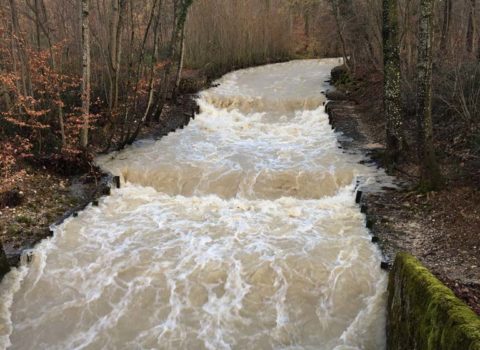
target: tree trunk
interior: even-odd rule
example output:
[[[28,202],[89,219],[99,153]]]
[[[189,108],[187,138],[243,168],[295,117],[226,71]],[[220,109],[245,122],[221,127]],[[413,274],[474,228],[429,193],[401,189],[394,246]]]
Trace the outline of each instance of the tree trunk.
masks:
[[[433,31],[433,22],[434,0],[420,0],[420,14],[418,40],[418,55],[417,74],[418,78],[417,103],[417,119],[418,133],[417,137],[418,147],[418,153],[420,169],[420,187],[424,190],[433,190],[439,188],[441,184],[441,179],[440,170],[436,158],[433,142],[432,107],[432,53]]]
[[[181,53],[182,35],[185,25],[189,7],[192,5],[193,0],[177,0],[174,4],[174,29],[172,33],[168,56],[169,58],[169,62],[165,68],[163,73],[162,86],[159,95],[156,100],[155,107],[152,114],[155,121],[159,121],[167,97],[171,92],[172,98],[175,92],[176,76],[175,66],[180,65],[181,57]]]
[[[90,52],[90,27],[89,20],[90,0],[82,0],[82,76],[82,106],[83,126],[81,132],[81,137],[80,142],[81,148],[86,149],[88,145],[89,119],[90,109],[90,59],[91,61]]]
[[[467,52],[471,53],[475,52],[474,51],[476,32],[476,16],[475,18],[476,11],[476,0],[470,0],[470,7],[468,23],[467,29],[466,40],[466,46]]]
[[[108,63],[110,74],[110,86],[108,98],[108,102],[110,107],[111,114],[115,108],[114,96],[115,84],[117,80],[116,75],[116,71],[117,63],[116,65],[117,51],[117,35],[119,19],[119,0],[112,0],[111,3],[112,4],[110,20],[110,28],[109,33],[110,37],[109,42],[109,56]]]
[[[40,10],[43,15],[43,24],[39,21],[39,25],[44,33],[48,46],[50,57],[50,63],[52,70],[56,70],[57,68],[51,37],[52,36],[45,4],[44,0],[35,0],[38,7],[39,14],[38,17],[40,16]],[[58,119],[60,130],[62,145],[63,149],[66,145],[66,139],[65,128],[63,107],[59,104],[57,107]],[[58,95],[58,100],[62,103],[62,97],[60,93]]]
[[[341,13],[340,15],[340,10],[339,6],[337,2],[339,0],[329,0],[331,5],[337,29],[337,33],[342,47],[342,53],[345,66],[350,73],[351,71],[350,63],[349,61],[349,57],[347,53],[347,46],[340,19]]]
[[[39,0],[35,0],[34,3],[35,14],[36,34],[36,39],[37,51],[41,51],[41,39],[40,28],[41,24],[40,19],[40,9]]]
[[[137,67],[136,80],[134,110],[137,111],[137,105],[138,87],[140,76],[140,71],[145,55],[146,44],[149,33],[153,23],[153,43],[154,45],[152,53],[152,58],[147,69],[149,76],[149,80],[147,96],[147,105],[142,117],[138,122],[132,134],[128,136],[126,143],[133,143],[137,137],[148,118],[153,101],[154,93],[154,69],[157,62],[160,22],[160,16],[162,5],[162,0],[154,0],[149,20],[144,35]]]
[[[114,0],[112,8],[111,42],[110,59],[111,63],[110,70],[111,68],[112,84],[110,94],[110,103],[112,111],[116,109],[118,105],[119,95],[119,84],[122,50],[122,46],[121,37],[122,39],[123,26],[125,19],[126,0]]]
[[[452,12],[452,0],[444,0],[443,16],[442,31],[441,39],[441,43],[440,47],[443,52],[447,47],[448,40],[450,28]]]
[[[480,34],[478,34],[477,37],[478,38],[477,41],[477,61],[480,62]]]
[[[384,65],[384,110],[386,122],[386,151],[387,161],[389,165],[393,165],[399,161],[402,154],[404,141],[403,132],[403,123],[401,101],[401,77],[399,47],[398,18],[398,5],[397,0],[383,0],[383,43]]]
[[[175,90],[175,94],[174,92],[175,96],[180,86],[182,73],[184,65],[185,51],[185,27],[182,29],[180,49],[181,50],[180,55],[177,72],[176,75]]]
[[[22,86],[23,91],[22,92],[24,96],[32,96],[32,87],[29,62],[27,53],[25,49],[25,42],[22,37],[18,17],[17,9],[15,0],[9,0],[10,8],[11,12],[12,26],[13,41],[15,50],[19,58]],[[12,53],[15,55],[15,52]]]

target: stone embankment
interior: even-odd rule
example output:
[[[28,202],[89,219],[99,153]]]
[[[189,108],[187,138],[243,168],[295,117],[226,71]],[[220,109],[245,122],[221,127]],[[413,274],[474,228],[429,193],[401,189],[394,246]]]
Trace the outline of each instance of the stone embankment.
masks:
[[[413,185],[404,178],[394,181],[397,188],[361,188],[357,196],[357,201],[366,217],[366,225],[371,230],[373,237],[372,241],[380,246],[384,257],[383,268],[390,270],[387,311],[388,312],[387,335],[388,350],[480,350],[480,317],[438,279],[417,259],[411,255],[401,251],[420,251],[419,238],[411,235],[402,229],[408,226],[408,216],[400,210],[391,211],[390,205],[395,205],[387,200],[378,200],[387,197],[384,193],[404,191]],[[371,125],[365,122],[358,105],[349,99],[346,93],[339,91],[326,91],[328,101],[326,108],[332,126],[338,134],[340,145],[348,152],[363,152],[366,156],[365,162],[381,167],[380,161],[384,150],[383,144],[375,143]],[[342,81],[342,69],[338,68],[332,71],[332,83]]]

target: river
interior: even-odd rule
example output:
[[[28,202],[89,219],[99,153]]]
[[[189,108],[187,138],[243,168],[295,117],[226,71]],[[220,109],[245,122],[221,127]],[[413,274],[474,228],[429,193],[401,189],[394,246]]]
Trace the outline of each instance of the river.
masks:
[[[355,183],[358,176],[373,177],[378,170],[359,164],[362,155],[342,151],[325,115],[323,90],[328,89],[329,71],[339,60],[325,60],[301,60],[233,72],[220,79],[217,86],[201,93],[198,100],[201,110],[189,126],[157,141],[147,140],[138,142],[124,151],[99,158],[98,162],[103,168],[121,176],[122,187],[101,200],[98,207],[91,206],[54,229],[54,237],[39,244],[34,251],[31,263],[22,265],[6,276],[0,287],[0,346],[19,349],[340,349],[385,349],[385,294],[387,275],[380,270],[381,253],[371,241],[364,217],[355,204]]]

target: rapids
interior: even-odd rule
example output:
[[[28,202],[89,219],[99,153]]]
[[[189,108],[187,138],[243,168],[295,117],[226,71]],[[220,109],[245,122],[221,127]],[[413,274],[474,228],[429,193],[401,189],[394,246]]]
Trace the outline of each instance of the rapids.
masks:
[[[198,100],[201,111],[189,126],[157,141],[147,140],[138,142],[124,151],[99,158],[98,162],[103,168],[121,176],[122,188],[101,200],[98,207],[91,206],[54,229],[56,235],[35,247],[32,261],[12,271],[0,285],[0,346],[18,349],[350,349],[380,350],[385,348],[385,302],[386,276],[380,269],[381,254],[371,242],[364,218],[354,202],[356,177],[375,177],[377,170],[360,164],[361,155],[346,153],[341,150],[324,110],[322,90],[326,90],[330,70],[339,60],[306,60],[265,66],[230,73],[218,81],[218,86],[201,93]]]

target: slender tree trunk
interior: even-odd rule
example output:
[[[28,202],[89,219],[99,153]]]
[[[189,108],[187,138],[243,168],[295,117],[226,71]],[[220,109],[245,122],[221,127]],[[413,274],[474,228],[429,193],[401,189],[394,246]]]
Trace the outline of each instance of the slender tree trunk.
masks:
[[[148,119],[152,106],[154,98],[155,89],[154,88],[154,74],[155,66],[157,62],[158,50],[159,39],[160,23],[160,11],[162,7],[162,1],[160,1],[158,5],[158,12],[155,18],[154,26],[153,31],[153,37],[154,45],[153,49],[152,58],[149,68],[149,75],[148,96],[147,105],[140,124],[139,123],[139,127],[141,127]],[[138,127],[137,135],[140,129]]]
[[[15,75],[18,75],[17,53],[14,27],[12,22],[10,27],[11,31],[10,33],[11,35],[11,47],[10,45],[12,60],[12,68]],[[15,79],[15,85],[17,92],[18,93],[22,93],[22,88],[25,89],[25,83],[24,85],[23,75],[22,77],[22,86],[20,83],[19,79]]]
[[[447,47],[448,40],[450,29],[451,20],[452,12],[452,0],[444,0],[443,15],[442,32],[441,39],[441,43],[440,47],[442,51],[446,49]]]
[[[50,63],[52,70],[56,71],[57,67],[51,38],[52,37],[51,30],[49,24],[49,19],[44,0],[35,0],[36,8],[39,12],[37,17],[40,18],[40,12],[43,16],[43,25],[40,20],[38,23],[44,34],[47,42],[50,56]],[[64,116],[63,107],[59,104],[57,107],[58,119],[60,130],[62,148],[66,146],[66,136],[65,131]],[[58,97],[59,101],[62,102],[62,97],[59,92]]]
[[[304,11],[303,18],[304,16],[304,33],[307,39],[311,38],[310,37],[310,10],[308,7],[308,5],[306,5],[307,7]]]
[[[40,25],[41,27],[40,12],[40,7],[39,0],[34,0],[35,17],[36,31],[36,39],[37,51],[40,51],[41,49],[41,36],[40,31],[41,33]]]
[[[331,5],[337,29],[337,33],[342,47],[342,53],[344,61],[345,66],[350,73],[351,69],[349,60],[349,57],[347,53],[347,46],[340,19],[341,14],[340,13],[339,3],[338,5],[337,1],[339,0],[329,0]]]
[[[184,65],[185,51],[185,27],[183,27],[181,37],[180,51],[180,55],[177,72],[176,74],[175,91],[175,96],[180,86],[181,78]]]
[[[25,43],[22,37],[18,17],[17,9],[15,0],[9,0],[10,7],[11,11],[12,25],[12,30],[14,46],[15,49],[13,53],[14,56],[16,52],[19,58],[21,75],[22,85],[23,90],[22,93],[26,96],[32,96],[32,85],[30,73],[30,69],[28,57],[25,47]]]
[[[176,77],[175,72],[171,70],[176,68],[174,65],[179,65],[181,60],[181,55],[182,33],[184,29],[189,8],[193,1],[191,0],[177,0],[174,4],[174,29],[172,33],[169,51],[169,62],[164,70],[161,89],[152,114],[155,121],[159,121],[165,102],[169,93],[174,94],[175,90]]]
[[[418,152],[421,180],[420,187],[425,190],[430,190],[439,188],[441,184],[441,176],[435,153],[433,142],[432,107],[432,53],[434,0],[420,0],[420,14],[418,40],[418,62],[417,67],[418,85],[417,96]]]
[[[119,87],[120,71],[122,51],[122,44],[121,40],[123,31],[123,27],[125,19],[126,0],[113,0],[112,4],[110,25],[109,56],[109,60],[108,64],[110,73],[110,80],[109,103],[111,114],[117,108],[119,97]]]
[[[122,36],[125,19],[126,5],[127,5],[126,0],[120,0],[119,2],[118,23],[117,21],[116,39],[115,37],[116,45],[115,44],[116,49],[114,59],[114,73],[115,71],[114,78],[114,101],[113,105],[115,109],[118,105],[119,97],[119,84],[121,64],[122,52]]]
[[[468,23],[467,29],[466,40],[466,46],[467,52],[472,53],[474,52],[475,41],[476,35],[476,16],[475,18],[476,10],[476,0],[470,0],[470,7]]]
[[[10,111],[11,105],[11,101],[9,93],[7,89],[4,85],[1,85],[0,88],[0,94],[2,95],[7,112],[9,109]]]
[[[400,58],[399,51],[398,11],[398,5],[397,0],[383,0],[383,43],[384,65],[384,110],[386,121],[386,149],[387,161],[391,166],[399,161],[402,154],[404,141],[403,132],[403,120],[402,116],[400,84],[401,80]]]
[[[149,80],[147,96],[147,105],[141,119],[127,141],[129,143],[133,143],[137,137],[147,120],[150,113],[153,102],[154,94],[154,69],[157,61],[160,25],[160,15],[163,2],[160,0],[154,0],[152,7],[151,15],[144,35],[140,57],[140,62],[137,71],[137,86],[135,95],[137,95],[139,75],[140,65],[144,58],[146,40],[153,22],[153,41],[154,45],[152,55],[152,59],[149,65],[148,70]]]
[[[117,33],[119,25],[119,0],[112,0],[111,16],[110,21],[110,28],[109,35],[110,33],[109,48],[109,59],[108,63],[110,72],[110,80],[109,99],[108,103],[109,103],[111,114],[116,107],[115,104],[114,98],[115,92],[115,85],[117,80],[116,75],[116,71],[117,65],[116,61],[117,57],[117,40],[118,36]]]
[[[91,61],[90,52],[90,25],[89,20],[90,0],[82,0],[82,72],[82,106],[83,126],[81,132],[81,137],[80,144],[83,149],[86,149],[88,145],[89,122],[90,106],[90,88],[91,90],[90,81],[90,59]]]
[[[478,34],[477,37],[478,37],[477,42],[477,61],[480,62],[480,34]]]

